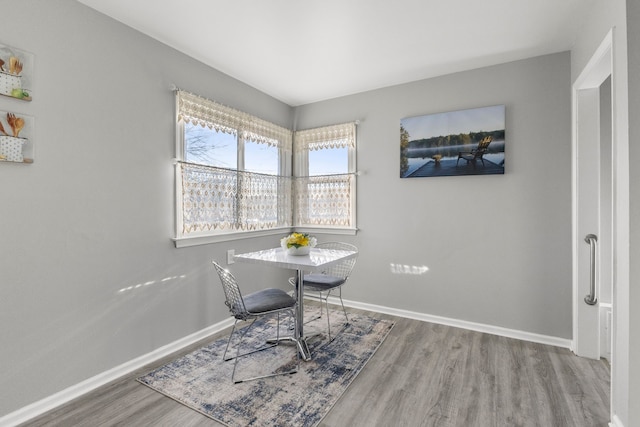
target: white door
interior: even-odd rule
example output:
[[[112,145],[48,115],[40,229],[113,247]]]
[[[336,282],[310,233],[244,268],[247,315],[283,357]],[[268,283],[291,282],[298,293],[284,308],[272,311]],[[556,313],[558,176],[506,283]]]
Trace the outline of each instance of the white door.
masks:
[[[573,351],[579,356],[597,359],[604,356],[610,359],[611,343],[611,325],[606,314],[611,312],[612,260],[612,240],[611,135],[611,103],[610,78],[612,70],[611,39],[607,38],[574,84],[573,91],[574,133],[573,152],[573,314]]]

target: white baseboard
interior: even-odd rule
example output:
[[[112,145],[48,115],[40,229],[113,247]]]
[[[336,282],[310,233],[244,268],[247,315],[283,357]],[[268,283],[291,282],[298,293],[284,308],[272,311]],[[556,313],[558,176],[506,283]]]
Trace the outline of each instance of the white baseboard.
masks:
[[[511,338],[565,348],[570,348],[571,344],[571,340],[562,338],[543,335],[500,327],[455,319],[437,316],[405,310],[353,301],[344,300],[345,306],[412,319],[455,327]],[[340,304],[339,298],[331,296],[328,303],[335,304]]]
[[[609,424],[609,427],[624,427],[624,425],[617,415],[614,415],[612,420]]]
[[[611,362],[612,336],[611,337],[612,325],[612,304],[599,302],[600,324],[600,356],[610,362]]]
[[[12,413],[0,418],[0,427],[18,425],[66,403],[112,381],[117,379],[159,359],[177,351],[226,328],[233,324],[234,319],[230,318],[160,348],[86,380],[39,401],[24,407]],[[571,341],[567,339],[542,335],[499,327],[437,316],[348,300],[344,300],[344,304],[349,307],[407,318],[450,326],[543,344],[566,348],[570,348]],[[329,304],[339,304],[340,300],[336,297],[329,297]],[[612,424],[612,427],[625,427],[620,424]]]
[[[233,318],[229,318],[223,321],[210,326],[139,357],[88,379],[41,400],[6,415],[0,418],[0,427],[17,425],[25,422],[83,395],[95,389],[171,354],[212,335],[233,325]]]

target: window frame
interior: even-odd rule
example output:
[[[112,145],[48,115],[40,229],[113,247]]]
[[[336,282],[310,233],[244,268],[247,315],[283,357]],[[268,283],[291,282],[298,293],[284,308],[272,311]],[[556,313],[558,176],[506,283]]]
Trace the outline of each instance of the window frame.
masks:
[[[357,195],[357,141],[356,122],[340,124],[301,131],[314,135],[303,144],[307,149],[296,148],[294,132],[246,113],[219,104],[215,102],[187,92],[176,90],[175,105],[176,140],[174,166],[175,190],[175,232],[173,240],[177,248],[264,236],[281,235],[294,230],[319,234],[355,235],[357,231],[356,219]],[[215,223],[229,226],[230,222],[223,217],[223,222],[206,222],[208,213],[204,214],[204,221],[198,225],[198,219],[194,221],[195,226],[208,228],[183,233],[186,228],[183,201],[184,165],[202,169],[215,168],[222,176],[232,170],[253,182],[254,175],[276,176],[278,186],[283,185],[283,191],[276,190],[277,225],[269,228],[256,229],[241,220],[240,210],[234,215],[236,223],[228,229],[215,230]],[[343,174],[317,176],[332,186],[331,176],[349,179],[349,220],[345,221],[345,216],[336,216],[337,222],[347,222],[348,226],[301,224],[297,220],[297,207],[296,180],[308,179],[310,146],[318,149],[318,143],[324,149],[339,146],[347,146],[348,172]],[[185,159],[185,121],[227,133],[235,133],[237,140],[237,169],[226,169],[215,166],[188,163]],[[268,175],[245,171],[245,145],[247,141],[278,146],[278,175]],[[198,180],[187,182],[188,189],[194,183],[198,184]],[[188,173],[199,173],[191,168]],[[202,209],[211,211],[211,205]],[[200,200],[198,194],[194,200]],[[333,181],[339,186],[339,181]]]
[[[301,133],[311,132],[317,135],[313,138],[315,143],[328,146],[320,149],[331,149],[332,142],[344,137],[345,129],[352,129],[352,134],[347,137],[353,139],[353,144],[346,143],[348,171],[344,174],[336,174],[336,176],[353,175],[350,185],[350,225],[345,227],[336,226],[299,224],[297,205],[293,207],[294,216],[293,221],[294,226],[297,231],[346,235],[355,235],[357,231],[357,141],[357,122],[350,122],[337,125],[326,126],[294,132],[293,151],[293,172],[294,178],[309,178],[309,144],[305,143],[301,144],[297,138]],[[332,175],[318,175],[319,177]]]
[[[197,98],[204,103],[212,103],[220,107],[237,114],[242,120],[250,120],[253,124],[257,123],[276,128],[285,129],[248,114],[223,106],[199,96],[177,90],[175,99],[176,105],[176,140],[174,165],[175,189],[175,236],[173,240],[177,248],[249,238],[272,235],[279,235],[290,232],[293,228],[291,217],[288,225],[256,230],[239,230],[235,229],[215,231],[208,230],[194,231],[184,234],[183,190],[182,186],[183,176],[183,166],[185,162],[185,120],[181,119],[180,96],[185,94],[193,98]],[[284,141],[278,141],[278,175],[268,175],[279,177],[291,177],[292,168],[291,139],[288,143]],[[244,170],[244,157],[245,153],[244,146],[248,139],[243,136],[247,131],[265,138],[269,139],[268,132],[262,133],[240,127],[235,127],[237,142],[237,171],[251,173]],[[220,128],[232,128],[226,125],[220,123]]]

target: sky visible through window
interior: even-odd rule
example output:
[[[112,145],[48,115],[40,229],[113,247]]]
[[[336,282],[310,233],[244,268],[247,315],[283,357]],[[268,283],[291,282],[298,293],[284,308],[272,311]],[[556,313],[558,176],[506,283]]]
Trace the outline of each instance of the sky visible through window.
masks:
[[[348,173],[348,148],[344,147],[339,148],[332,148],[309,151],[309,175],[312,176],[322,175],[341,174]]]
[[[185,161],[224,168],[237,169],[237,143],[236,136],[228,133],[220,132],[189,123],[185,123]]]
[[[187,123],[185,123],[185,161],[232,169],[237,169],[237,152],[238,148],[237,136]],[[309,151],[309,176],[343,174],[348,173],[348,147],[328,148]],[[278,148],[269,144],[246,141],[245,146],[245,165],[244,170],[251,172],[274,175],[279,174],[279,167]]]
[[[278,175],[278,149],[277,147],[262,143],[246,142],[245,145],[245,170],[250,172],[273,175]]]

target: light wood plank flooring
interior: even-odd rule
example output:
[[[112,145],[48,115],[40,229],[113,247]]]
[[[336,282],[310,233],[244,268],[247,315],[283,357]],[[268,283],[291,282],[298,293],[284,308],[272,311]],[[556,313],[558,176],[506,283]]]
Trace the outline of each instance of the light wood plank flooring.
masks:
[[[321,423],[321,427],[365,426],[506,427],[518,426],[571,427],[605,427],[609,421],[610,369],[606,361],[594,361],[576,357],[569,350],[450,327],[374,313],[366,313],[375,317],[395,320],[396,324],[384,343]],[[205,344],[201,342],[195,345],[39,417],[22,425],[31,426],[219,426],[222,425],[136,382],[135,377]],[[222,333],[207,340],[215,339],[226,334]]]

